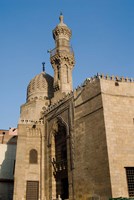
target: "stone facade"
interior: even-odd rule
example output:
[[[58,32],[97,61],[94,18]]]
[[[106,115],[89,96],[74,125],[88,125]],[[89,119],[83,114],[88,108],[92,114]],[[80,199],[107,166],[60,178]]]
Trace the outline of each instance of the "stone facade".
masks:
[[[126,167],[134,167],[134,142],[133,140],[134,112],[133,106],[134,102],[134,81],[127,78],[110,77],[102,75],[98,75],[93,78],[88,79],[79,87],[72,91],[72,71],[75,61],[73,52],[70,47],[71,30],[64,24],[62,15],[60,15],[60,22],[53,31],[53,35],[56,46],[54,50],[50,51],[50,61],[54,70],[54,78],[50,77],[48,82],[46,73],[38,75],[30,82],[27,92],[27,102],[21,106],[21,112],[18,127],[18,139],[16,163],[15,176],[14,200],[54,200],[58,199],[81,200],[107,200],[112,197],[114,198],[122,196],[129,197],[128,187],[126,173]]]

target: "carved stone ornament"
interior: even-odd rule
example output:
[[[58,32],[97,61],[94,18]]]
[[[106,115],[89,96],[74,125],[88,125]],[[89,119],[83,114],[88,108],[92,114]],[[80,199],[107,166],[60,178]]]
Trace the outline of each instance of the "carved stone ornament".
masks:
[[[74,56],[71,54],[66,54],[62,53],[60,54],[56,54],[52,57],[51,58],[51,63],[52,65],[56,65],[59,64],[60,65],[64,63],[65,64],[66,63],[71,66],[73,67],[75,63]]]
[[[55,40],[56,38],[56,37],[62,34],[66,36],[67,35],[70,39],[72,34],[70,29],[66,27],[56,27],[53,31],[53,36]]]
[[[53,134],[54,133],[58,132],[58,120],[56,119],[53,124],[52,129]]]
[[[39,137],[41,134],[41,129],[39,128],[27,128],[27,136],[30,137]]]

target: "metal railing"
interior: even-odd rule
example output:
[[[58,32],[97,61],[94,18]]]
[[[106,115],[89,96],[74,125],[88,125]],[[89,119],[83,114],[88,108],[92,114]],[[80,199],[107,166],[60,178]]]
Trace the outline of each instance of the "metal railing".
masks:
[[[62,46],[68,49],[60,49],[60,51],[58,47],[57,49],[57,47],[52,50],[48,51],[50,52],[50,55],[51,57],[58,53],[61,53],[66,52],[64,53],[69,52],[72,54],[74,54],[73,49],[71,46],[67,47],[68,46]]]

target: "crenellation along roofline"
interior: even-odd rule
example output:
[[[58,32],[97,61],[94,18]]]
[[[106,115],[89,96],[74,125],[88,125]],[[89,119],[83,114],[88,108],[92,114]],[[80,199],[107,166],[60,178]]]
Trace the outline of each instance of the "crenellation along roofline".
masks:
[[[94,75],[94,77],[87,78],[81,85],[79,85],[73,90],[69,93],[64,96],[56,102],[55,103],[50,105],[46,110],[45,112],[44,110],[44,114],[46,114],[52,111],[53,109],[62,104],[66,101],[70,99],[70,97],[73,97],[75,92],[80,92],[88,83],[92,83],[97,80],[102,79],[111,81],[120,82],[134,83],[134,78],[130,78],[126,77],[126,78],[122,76],[122,77],[111,75],[113,76],[101,74],[97,73],[97,75]]]

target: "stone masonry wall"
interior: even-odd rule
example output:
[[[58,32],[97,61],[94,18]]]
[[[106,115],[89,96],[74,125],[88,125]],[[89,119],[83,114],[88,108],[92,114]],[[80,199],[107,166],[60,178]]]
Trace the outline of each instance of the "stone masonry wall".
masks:
[[[43,167],[43,164],[41,163],[42,159],[42,155],[41,155],[43,150],[42,149],[42,142],[43,125],[36,125],[36,127],[33,127],[33,124],[29,122],[29,123],[24,121],[24,122],[18,125],[18,135],[17,154],[16,160],[15,177],[15,183],[14,196],[14,200],[25,200],[26,198],[26,185],[27,181],[39,181],[39,189],[40,187],[41,179],[42,176],[41,175],[40,168]],[[37,150],[38,154],[38,157],[37,164],[30,164],[29,161],[29,153],[31,149],[33,149]],[[39,199],[41,199],[40,193],[40,189],[39,190]],[[42,188],[43,190],[43,185]]]
[[[74,178],[74,183],[75,199],[80,200],[86,200],[92,197],[96,197],[97,199],[106,200],[111,196],[110,183],[109,168],[108,161],[106,140],[104,119],[103,112],[102,99],[100,85],[100,80],[96,78],[96,79],[88,82],[85,87],[76,90],[75,95],[75,104],[74,125],[74,129],[75,155]]]
[[[104,114],[106,130],[106,134],[108,149],[109,164],[110,168],[110,173],[112,192],[112,197],[128,197],[128,191],[127,184],[125,167],[134,167],[134,139],[133,141],[134,135],[134,82],[130,81],[125,81],[109,80],[101,79],[101,87],[103,100]]]

